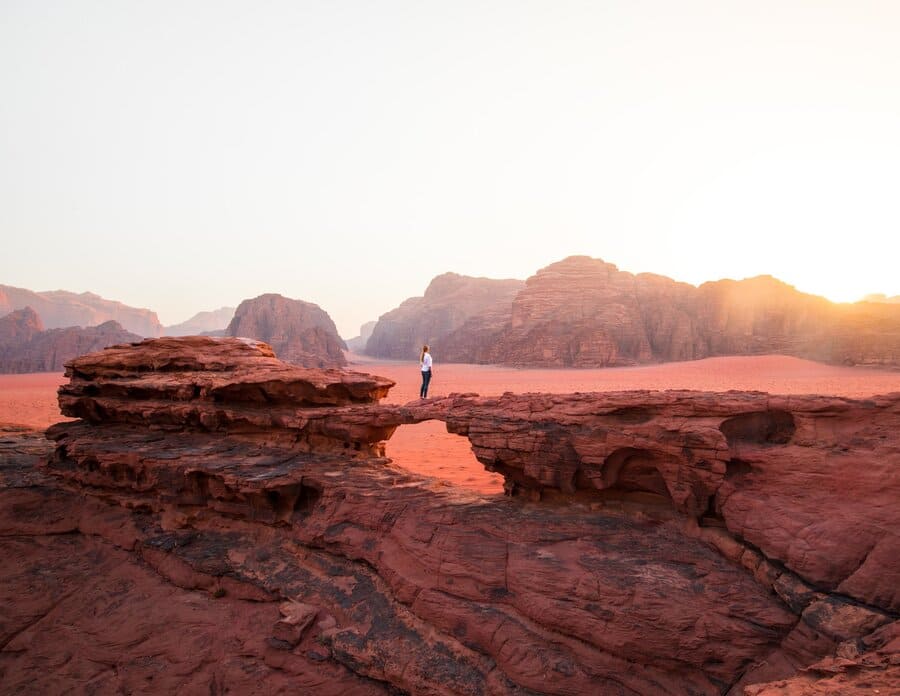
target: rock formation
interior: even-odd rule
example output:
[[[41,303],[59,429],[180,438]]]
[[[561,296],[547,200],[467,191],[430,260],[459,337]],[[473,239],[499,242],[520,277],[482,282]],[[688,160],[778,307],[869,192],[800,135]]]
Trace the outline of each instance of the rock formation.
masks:
[[[116,301],[108,300],[89,292],[79,294],[60,290],[55,291],[37,292],[0,284],[0,316],[29,307],[38,313],[46,328],[91,327],[115,320],[126,330],[142,337],[154,337],[160,335],[162,328],[155,312],[146,309],[134,308]]]
[[[184,322],[174,325],[163,327],[162,336],[179,336],[202,335],[217,333],[223,334],[234,316],[235,307],[222,307],[216,310],[200,312]]]
[[[422,297],[410,298],[393,310],[380,317],[366,345],[366,354],[377,357],[397,359],[416,359],[423,344],[432,345],[437,360],[451,360],[443,348],[453,333],[471,319],[485,313],[490,315],[500,312],[504,318],[508,316],[510,304],[518,291],[524,286],[521,280],[501,280],[463,276],[453,273],[446,273],[433,279]]]
[[[778,397],[760,393],[634,392],[563,395],[458,395],[399,406],[378,404],[392,383],[371,375],[286,366],[259,342],[194,338],[148,341],[73,360],[59,398],[63,412],[80,420],[51,427],[53,451],[37,437],[9,432],[0,441],[0,528],[6,557],[24,559],[0,570],[0,593],[11,612],[0,624],[0,657],[5,688],[60,692],[85,686],[100,690],[216,691],[223,683],[246,694],[305,688],[315,693],[510,694],[773,694],[801,685],[807,693],[872,684],[900,684],[900,508],[900,393],[861,401],[828,397]],[[398,469],[379,454],[396,427],[429,419],[445,420],[449,431],[468,437],[480,461],[505,475],[511,497],[479,497]]]
[[[317,305],[299,300],[289,299],[277,294],[266,294],[240,303],[226,331],[227,336],[252,338],[270,344],[280,359],[293,364],[308,367],[339,367],[347,364],[343,351],[346,347],[329,315]]]
[[[349,350],[358,353],[364,352],[366,344],[374,329],[377,323],[376,321],[371,321],[361,325],[359,335],[346,341]]]
[[[802,292],[767,275],[740,281],[725,280],[703,284],[699,288],[658,275],[626,273],[601,260],[582,256],[568,258],[540,270],[513,299],[507,315],[500,311],[473,317],[444,341],[447,361],[506,364],[527,367],[601,367],[696,359],[722,355],[778,353],[842,364],[900,366],[900,307],[888,304],[862,303],[841,306]]]
[[[86,328],[76,327],[45,330],[40,318],[29,306],[0,318],[0,373],[18,373],[62,371],[66,362],[79,355],[96,351],[115,344],[140,341],[141,337],[126,331],[115,321],[106,322],[98,326]]]
[[[23,309],[12,312],[0,318],[0,346],[5,346],[13,344],[27,344],[38,334],[45,330],[43,323],[35,311],[28,306]]]

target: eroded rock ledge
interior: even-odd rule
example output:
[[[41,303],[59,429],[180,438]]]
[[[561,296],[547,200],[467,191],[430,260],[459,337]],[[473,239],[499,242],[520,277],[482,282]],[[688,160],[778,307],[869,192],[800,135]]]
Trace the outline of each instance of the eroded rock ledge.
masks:
[[[317,693],[578,694],[716,694],[779,693],[790,685],[759,683],[779,679],[810,685],[899,682],[900,545],[897,537],[900,491],[900,394],[864,401],[738,393],[654,392],[560,395],[455,396],[397,406],[377,404],[392,383],[370,375],[289,367],[274,359],[265,344],[190,338],[147,341],[74,360],[59,399],[64,412],[82,420],[55,426],[48,433],[57,445],[43,468],[41,441],[10,434],[0,457],[0,540],[10,554],[38,558],[80,590],[0,623],[3,685],[37,684],[49,692],[69,690],[88,674],[105,690],[237,686],[246,694],[305,687]],[[449,431],[468,436],[480,461],[506,476],[511,497],[481,498],[399,469],[382,457],[384,441],[396,427],[428,419],[444,420]],[[134,627],[163,616],[173,628],[181,626],[174,597],[205,617],[206,643],[150,647],[133,636]],[[36,640],[42,623],[93,643],[93,663],[105,644],[112,667],[90,672],[59,638]],[[110,611],[121,630],[92,624],[107,576],[121,589]],[[2,591],[35,580],[28,566],[4,577]],[[189,671],[186,649],[204,655]]]

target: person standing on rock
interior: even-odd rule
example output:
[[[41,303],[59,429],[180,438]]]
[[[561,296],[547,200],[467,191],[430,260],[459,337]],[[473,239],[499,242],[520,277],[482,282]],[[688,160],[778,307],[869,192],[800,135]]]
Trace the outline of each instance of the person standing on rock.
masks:
[[[420,365],[422,377],[422,383],[420,391],[420,398],[427,398],[427,393],[432,375],[432,357],[429,352],[429,347],[427,344],[423,346],[420,356]]]

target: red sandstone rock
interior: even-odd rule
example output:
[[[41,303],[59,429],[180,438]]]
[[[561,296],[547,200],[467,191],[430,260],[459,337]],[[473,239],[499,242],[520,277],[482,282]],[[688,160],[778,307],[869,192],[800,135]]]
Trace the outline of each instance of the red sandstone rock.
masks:
[[[105,299],[95,294],[88,292],[78,294],[61,290],[55,291],[37,292],[0,284],[0,316],[28,307],[36,311],[48,329],[74,327],[91,327],[100,325],[110,321],[117,321],[126,331],[136,334],[140,337],[154,337],[160,335],[162,328],[155,312],[145,309],[130,307],[119,302]]]
[[[44,330],[41,320],[31,308],[25,308],[0,318],[0,373],[20,373],[62,371],[65,362],[79,355],[92,352],[114,344],[141,340],[141,337],[126,331],[114,321],[87,328],[74,327]]]
[[[296,367],[276,359],[271,348],[262,342],[230,338],[196,337],[166,338],[112,348],[73,360],[66,365],[70,383],[60,388],[59,401],[63,414],[98,423],[127,423],[169,430],[196,428],[269,444],[279,443],[306,451],[332,449],[351,454],[383,454],[383,442],[393,432],[398,422],[364,410],[346,412],[346,406],[372,404],[384,397],[394,382],[362,373]]]
[[[870,696],[897,694],[900,689],[900,622],[896,621],[860,640],[841,644],[833,654],[802,670],[792,678],[763,684],[747,685],[741,692],[746,696]]]
[[[486,313],[490,317],[499,310],[506,320],[509,315],[509,307],[515,295],[524,286],[521,280],[499,280],[464,276],[453,273],[446,273],[433,279],[422,297],[410,298],[393,310],[381,316],[366,344],[365,352],[369,355],[386,358],[415,360],[424,344],[432,345],[436,360],[457,361],[457,349],[449,346],[456,331],[469,320]]]
[[[900,393],[861,401],[834,397],[670,391],[561,395],[507,395],[497,398],[450,397],[412,411],[441,408],[450,430],[468,436],[477,457],[490,469],[503,474],[514,489],[547,497],[561,493],[601,500],[637,498],[671,507],[703,524],[722,526],[820,589],[840,592],[887,612],[900,612],[900,540],[896,502],[900,497],[900,461],[894,433],[900,432]]]
[[[103,677],[110,688],[134,688],[149,672],[141,656],[153,655],[161,679],[180,673],[186,658],[170,636],[208,615],[235,622],[235,633],[196,665],[191,688],[216,684],[235,663],[260,681],[239,683],[248,694],[280,687],[285,673],[376,693],[395,688],[412,693],[717,694],[783,678],[828,688],[837,668],[854,680],[859,663],[875,683],[896,684],[897,565],[898,429],[900,394],[863,401],[825,397],[777,397],[759,393],[641,392],[556,395],[453,396],[396,406],[374,403],[387,384],[375,377],[285,367],[260,343],[195,338],[161,340],[108,350],[70,363],[71,383],[60,390],[63,408],[88,420],[54,426],[55,449],[46,468],[36,469],[41,441],[0,437],[0,532],[19,545],[6,551],[57,568],[71,594],[57,612],[36,608],[5,626],[1,663],[17,684],[40,664],[45,692],[81,687],[82,653],[72,662],[58,641],[43,645],[19,637],[64,625],[105,660],[118,645],[127,646]],[[507,476],[513,498],[487,498],[448,488],[365,453],[397,425],[435,418],[469,437],[481,461]],[[129,602],[132,591],[155,598],[211,597],[234,613],[225,618],[208,605],[165,613],[173,631],[154,626],[155,645],[133,631],[143,604]],[[97,584],[59,564],[62,557],[84,569],[98,563],[121,599],[115,612],[93,598]],[[0,585],[8,597],[25,591],[29,574],[7,570]],[[99,609],[123,626],[109,635],[85,618]],[[67,532],[65,554],[38,535]],[[355,431],[361,450],[345,446],[335,433]],[[361,384],[357,402],[348,394],[346,384]]]
[[[45,328],[38,315],[31,307],[26,307],[20,310],[14,311],[0,318],[0,345],[21,344],[27,344],[38,334],[44,332]]]
[[[706,283],[698,288],[659,275],[626,273],[599,259],[575,255],[544,268],[529,279],[508,306],[498,302],[488,310],[478,311],[435,344],[443,344],[445,362],[498,363],[531,367],[603,367],[686,360],[724,355],[778,353],[842,364],[900,365],[900,307],[891,304],[861,303],[842,306],[802,292],[769,276]],[[401,306],[415,321],[395,325],[387,314],[376,330],[385,345],[395,340],[405,344],[428,313],[418,297]],[[388,357],[411,357],[408,353]]]
[[[238,307],[226,331],[226,336],[251,338],[270,344],[280,359],[286,362],[305,367],[340,367],[347,364],[343,352],[346,347],[329,315],[317,305],[299,300],[289,299],[277,294],[265,294],[253,299],[243,301]]]
[[[281,603],[279,610],[282,617],[275,625],[273,632],[273,637],[295,647],[301,640],[306,631],[314,621],[319,612],[318,608],[310,605],[295,601]]]

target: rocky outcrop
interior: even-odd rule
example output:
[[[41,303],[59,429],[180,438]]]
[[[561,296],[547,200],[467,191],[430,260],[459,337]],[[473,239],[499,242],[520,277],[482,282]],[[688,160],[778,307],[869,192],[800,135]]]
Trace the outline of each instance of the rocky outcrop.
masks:
[[[692,359],[701,353],[691,321],[689,307],[694,287],[659,276],[636,276],[618,270],[614,265],[585,257],[572,257],[541,270],[526,281],[526,287],[513,301],[510,324],[500,337],[499,353],[504,364],[589,367],[623,365],[662,360]]]
[[[0,345],[4,346],[14,344],[27,344],[38,334],[45,330],[43,323],[35,311],[28,306],[23,309],[12,312],[0,318]]]
[[[0,318],[0,373],[21,373],[62,371],[66,362],[76,356],[100,350],[108,346],[127,342],[140,341],[141,337],[126,331],[116,322],[112,321],[93,327],[86,328],[76,327],[45,330],[40,318],[29,306]]]
[[[374,329],[377,323],[376,321],[371,321],[361,325],[359,335],[346,341],[349,350],[359,353],[363,352],[365,350],[366,344]]]
[[[399,406],[377,403],[392,383],[366,374],[296,368],[276,361],[267,345],[230,339],[191,338],[150,341],[73,360],[59,398],[63,413],[81,419],[49,430],[56,447],[43,468],[40,440],[8,436],[0,441],[0,524],[7,553],[26,560],[1,572],[0,593],[30,598],[0,624],[4,683],[53,692],[77,689],[87,677],[109,690],[180,686],[207,691],[233,677],[245,693],[269,693],[294,678],[339,693],[525,694],[735,694],[788,680],[825,684],[855,659],[873,683],[895,683],[900,572],[896,497],[900,491],[900,394],[863,401],[822,397],[774,397],[759,393],[641,392],[563,395],[458,395]],[[445,420],[450,431],[469,437],[479,460],[506,476],[511,497],[482,497],[403,471],[378,454],[396,427],[429,419]],[[161,614],[141,609],[159,603]]]
[[[413,359],[418,356],[423,344],[430,344],[437,360],[453,360],[443,347],[458,329],[468,321],[485,313],[493,315],[499,312],[504,317],[508,316],[510,304],[518,291],[524,286],[521,280],[501,280],[463,276],[453,273],[446,273],[433,279],[422,297],[410,298],[393,310],[380,317],[366,345],[365,354],[378,357],[397,359]]]
[[[155,337],[160,335],[162,328],[155,312],[145,309],[131,307],[116,301],[108,300],[89,292],[79,294],[60,290],[55,291],[37,292],[0,284],[0,316],[29,307],[36,311],[41,318],[46,328],[91,327],[115,320],[126,330],[142,337]]]
[[[184,336],[201,335],[221,332],[223,334],[234,316],[235,312],[235,307],[222,307],[216,310],[199,312],[189,319],[179,324],[163,327],[162,336]]]
[[[317,305],[299,300],[289,299],[277,294],[265,294],[253,299],[243,301],[237,309],[226,331],[227,336],[252,338],[270,344],[280,359],[293,364],[308,367],[338,367],[346,365],[346,359],[343,353],[346,347],[329,315]]]
[[[792,696],[798,694],[838,696],[897,693],[900,686],[900,622],[896,621],[856,641],[848,641],[840,645],[837,652],[802,670],[794,677],[767,683],[747,686],[744,690],[745,696]]]
[[[525,288],[513,299],[508,316],[498,311],[491,318],[477,317],[457,329],[449,340],[450,350],[445,360],[463,362],[491,362],[530,367],[600,367],[698,359],[712,356],[777,353],[841,364],[900,366],[900,307],[888,304],[864,303],[836,305],[820,297],[805,294],[767,275],[740,281],[725,280],[703,284],[699,288],[658,275],[626,273],[601,260],[577,255],[546,267],[527,280]]]
[[[776,396],[763,393],[666,391],[565,395],[506,395],[496,398],[458,397],[435,401],[444,411],[448,429],[468,437],[480,462],[505,476],[512,490],[540,499],[635,500],[672,509],[703,526],[723,528],[768,559],[792,571],[816,589],[834,591],[889,612],[900,613],[900,563],[890,560],[900,548],[900,534],[895,533],[891,500],[900,492],[900,455],[891,435],[900,425],[900,393],[863,401],[821,396]]]

